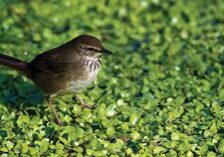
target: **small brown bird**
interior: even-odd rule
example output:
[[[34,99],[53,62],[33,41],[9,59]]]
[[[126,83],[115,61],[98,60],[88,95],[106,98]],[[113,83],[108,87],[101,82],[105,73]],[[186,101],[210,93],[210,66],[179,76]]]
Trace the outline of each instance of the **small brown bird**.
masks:
[[[61,125],[62,123],[52,103],[52,99],[57,96],[60,95],[72,93],[76,94],[80,92],[84,89],[90,84],[94,81],[101,67],[101,54],[111,54],[111,52],[104,48],[98,39],[94,37],[87,35],[81,35],[66,43],[58,47],[45,52],[35,57],[30,63],[26,62],[20,60],[6,55],[0,54],[0,64],[10,67],[19,71],[26,75],[29,78],[46,94],[47,101],[49,106],[53,112],[57,124]],[[81,105],[85,107],[89,107],[79,96],[75,95],[76,99],[80,101]]]

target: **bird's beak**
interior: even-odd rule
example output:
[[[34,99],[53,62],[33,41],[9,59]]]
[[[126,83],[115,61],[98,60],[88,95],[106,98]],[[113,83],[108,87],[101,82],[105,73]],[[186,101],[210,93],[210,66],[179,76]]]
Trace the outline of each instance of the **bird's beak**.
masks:
[[[104,48],[102,51],[103,54],[110,54],[108,55],[112,54],[112,52]]]

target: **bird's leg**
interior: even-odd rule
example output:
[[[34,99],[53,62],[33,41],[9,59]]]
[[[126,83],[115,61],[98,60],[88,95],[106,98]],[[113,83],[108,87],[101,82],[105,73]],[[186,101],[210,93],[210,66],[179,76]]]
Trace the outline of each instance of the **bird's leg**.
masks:
[[[62,125],[62,123],[52,103],[52,101],[53,97],[49,96],[47,96],[47,101],[48,105],[53,112],[56,122],[58,125]]]
[[[92,106],[85,103],[82,98],[77,95],[73,96],[75,97],[75,99],[79,101],[81,105],[81,108],[85,108],[94,109],[95,107],[96,106]]]

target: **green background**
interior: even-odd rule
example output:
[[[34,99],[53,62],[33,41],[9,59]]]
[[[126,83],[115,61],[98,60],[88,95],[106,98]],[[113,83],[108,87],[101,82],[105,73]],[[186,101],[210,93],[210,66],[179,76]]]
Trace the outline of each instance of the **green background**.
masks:
[[[42,92],[28,79],[14,71],[4,67],[0,66],[0,156],[79,156],[107,156],[116,157],[120,156],[141,157],[151,156],[166,157],[185,156],[190,157],[197,156],[222,157],[224,153],[224,73],[223,69],[224,61],[224,0],[140,0],[101,0],[97,1],[89,0],[51,0],[47,1],[43,0],[0,0],[0,53],[6,54],[17,57],[23,60],[30,61],[38,54],[68,41],[81,34],[90,34],[102,40],[105,47],[111,50],[114,54],[103,58],[103,67],[95,83],[80,95],[90,104],[96,104],[96,110],[81,109],[77,102],[69,95],[57,98],[54,103],[65,126],[56,126],[54,118],[44,99]]]

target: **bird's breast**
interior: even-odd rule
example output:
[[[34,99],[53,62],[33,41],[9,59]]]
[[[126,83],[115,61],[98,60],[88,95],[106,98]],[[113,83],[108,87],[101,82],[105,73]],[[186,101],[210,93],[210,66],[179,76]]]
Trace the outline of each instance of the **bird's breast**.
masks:
[[[69,83],[67,87],[68,87],[66,91],[74,93],[80,92],[93,82],[96,78],[96,77],[100,70],[100,61],[87,61],[83,63],[83,66],[85,66],[85,74],[86,76],[84,80],[84,78],[80,79],[75,79],[70,82]]]

